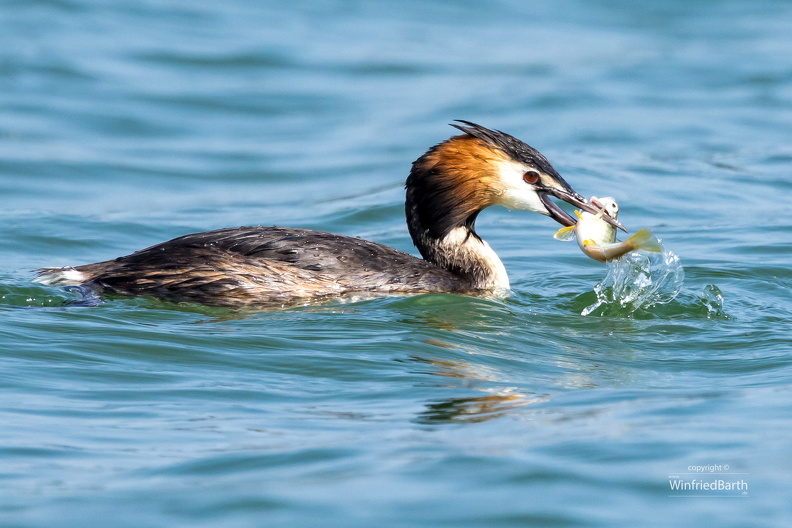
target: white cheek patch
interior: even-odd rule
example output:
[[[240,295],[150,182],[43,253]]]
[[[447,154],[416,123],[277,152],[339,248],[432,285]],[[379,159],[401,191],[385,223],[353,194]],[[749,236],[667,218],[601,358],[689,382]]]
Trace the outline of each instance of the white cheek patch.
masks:
[[[511,209],[527,210],[544,214],[548,213],[547,209],[535,191],[526,185],[526,188],[521,190],[508,190],[501,195],[498,204]]]
[[[536,191],[531,185],[526,183],[523,179],[525,172],[532,169],[521,163],[516,162],[512,160],[505,160],[499,164],[497,172],[498,178],[498,182],[501,188],[497,196],[496,204],[512,209],[526,210],[545,214],[549,214]]]

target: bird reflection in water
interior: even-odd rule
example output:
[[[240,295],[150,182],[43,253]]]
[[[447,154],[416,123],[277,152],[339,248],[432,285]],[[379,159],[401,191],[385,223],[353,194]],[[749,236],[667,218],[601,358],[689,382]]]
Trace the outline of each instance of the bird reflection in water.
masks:
[[[410,360],[433,367],[427,373],[441,377],[462,379],[469,381],[463,386],[487,393],[481,396],[447,398],[441,401],[428,403],[425,410],[416,418],[417,422],[426,424],[449,423],[478,423],[505,416],[522,407],[546,401],[549,397],[529,393],[516,387],[506,387],[480,386],[478,382],[500,382],[494,374],[484,366],[465,361],[429,359],[412,356]],[[451,345],[437,340],[429,340],[430,344],[447,348],[456,348]],[[461,385],[456,383],[446,385],[457,389]]]

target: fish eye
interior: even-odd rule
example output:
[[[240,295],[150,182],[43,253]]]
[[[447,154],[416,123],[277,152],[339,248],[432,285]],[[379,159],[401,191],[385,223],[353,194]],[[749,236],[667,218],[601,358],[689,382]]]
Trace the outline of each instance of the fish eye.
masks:
[[[523,179],[526,183],[533,184],[537,183],[539,181],[540,177],[539,173],[535,171],[528,171],[523,174]]]

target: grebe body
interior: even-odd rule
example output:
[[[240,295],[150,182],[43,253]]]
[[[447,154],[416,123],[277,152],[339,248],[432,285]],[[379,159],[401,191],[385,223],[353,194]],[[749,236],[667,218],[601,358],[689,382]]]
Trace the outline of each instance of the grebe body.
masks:
[[[595,214],[599,211],[571,188],[538,151],[505,133],[464,121],[464,125],[453,125],[464,133],[437,145],[415,161],[406,183],[406,215],[410,234],[423,259],[377,243],[358,238],[295,228],[257,226],[222,229],[183,236],[112,260],[72,267],[39,269],[36,281],[50,285],[81,286],[97,292],[133,296],[150,296],[169,301],[235,307],[289,303],[356,293],[410,294],[432,292],[475,292],[507,290],[510,286],[504,266],[491,247],[476,234],[474,226],[478,213],[493,204],[547,214],[563,225],[573,225],[576,221],[549,199],[551,195]]]
[[[101,292],[132,296],[147,295],[174,302],[193,302],[222,306],[269,304],[363,292],[396,293],[447,292],[480,289],[462,277],[431,263],[390,247],[363,239],[297,228],[255,226],[222,229],[183,236],[113,260],[68,268],[44,269],[41,274],[51,276],[47,283],[53,285],[86,285]]]

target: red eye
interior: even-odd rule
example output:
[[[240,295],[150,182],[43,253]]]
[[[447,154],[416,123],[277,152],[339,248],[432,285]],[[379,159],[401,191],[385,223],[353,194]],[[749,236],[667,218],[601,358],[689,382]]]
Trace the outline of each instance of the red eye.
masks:
[[[539,173],[538,173],[534,171],[528,171],[523,174],[523,179],[526,183],[533,184],[538,182],[540,178]]]

